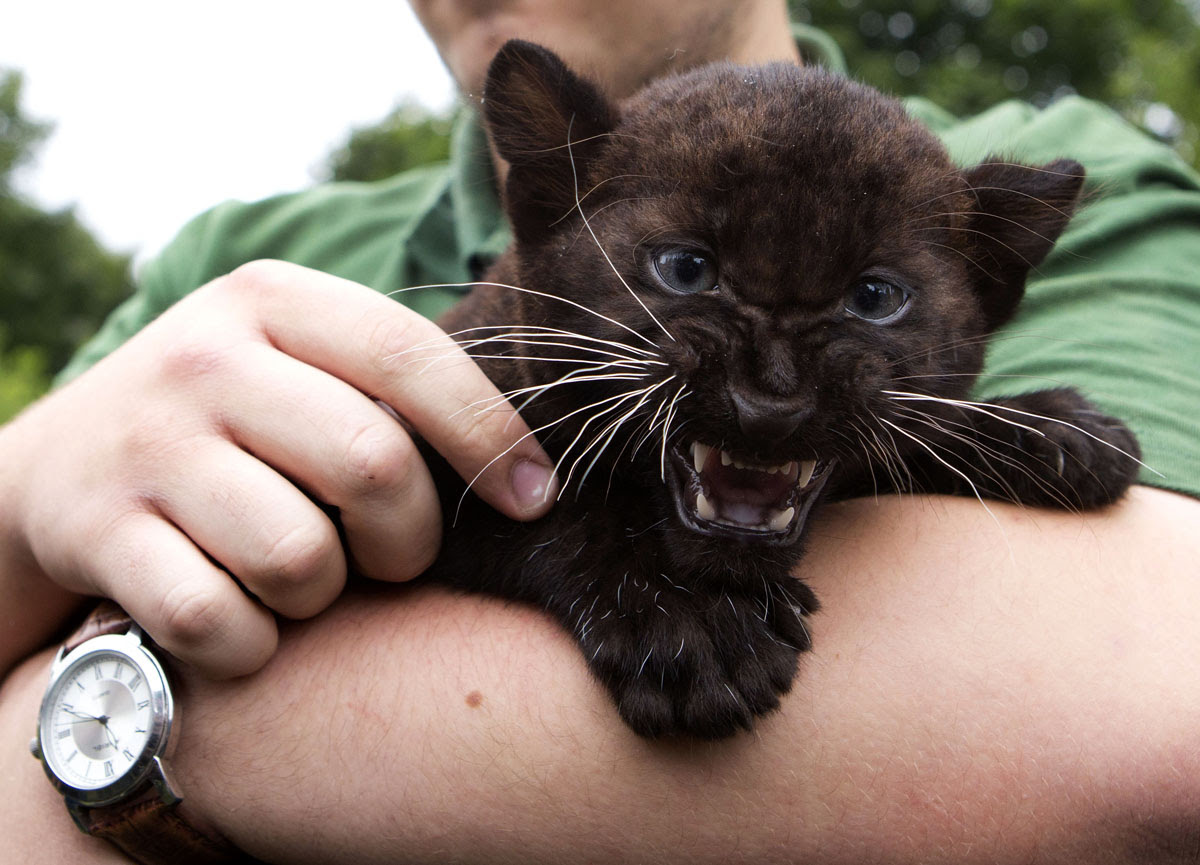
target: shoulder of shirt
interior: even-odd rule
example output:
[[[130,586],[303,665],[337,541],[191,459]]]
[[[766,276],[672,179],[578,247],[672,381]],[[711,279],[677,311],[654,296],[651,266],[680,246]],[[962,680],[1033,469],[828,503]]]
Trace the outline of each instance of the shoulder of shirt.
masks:
[[[412,169],[384,180],[371,182],[335,181],[253,202],[227,201],[190,220],[161,252],[143,265],[138,275],[139,286],[160,309],[207,282],[252,259],[277,258],[315,267],[341,253],[349,236],[361,244],[366,236],[380,231],[400,236],[447,195],[451,175],[449,163],[441,162]]]
[[[909,113],[929,127],[942,140],[956,163],[966,166],[990,159],[1005,159],[1037,165],[1064,158],[1076,159],[1087,169],[1090,185],[1111,193],[1143,183],[1150,175],[1183,188],[1196,188],[1200,180],[1186,162],[1166,144],[1151,137],[1104,103],[1071,95],[1042,108],[1017,100],[1004,101],[972,117],[958,118],[928,100],[914,96],[903,100]]]
[[[137,291],[110,315],[101,328],[55,378],[58,386],[83,372],[188,293],[254,259],[278,258],[362,281],[366,274],[379,272],[393,250],[401,249],[404,240],[428,214],[436,212],[448,194],[451,172],[448,162],[419,167],[377,182],[327,182],[305,190],[273,196],[256,202],[226,201],[190,220],[159,253],[140,266],[136,275]]]

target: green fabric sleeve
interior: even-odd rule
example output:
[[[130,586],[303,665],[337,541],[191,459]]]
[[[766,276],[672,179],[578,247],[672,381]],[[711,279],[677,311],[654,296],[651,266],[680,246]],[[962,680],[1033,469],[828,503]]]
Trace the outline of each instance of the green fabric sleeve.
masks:
[[[137,292],[111,315],[102,328],[77,354],[56,379],[59,385],[85,371],[189,292],[253,259],[274,258],[301,264],[388,292],[412,285],[463,281],[468,277],[458,265],[452,215],[446,202],[451,174],[446,165],[439,165],[408,172],[378,184],[333,183],[255,203],[227,202],[190,221],[159,255],[145,263],[137,277]],[[459,295],[455,291],[440,289],[403,295],[402,300],[423,314],[435,315]]]
[[[1073,385],[1110,413],[1126,421],[1138,436],[1143,450],[1142,483],[1200,496],[1200,257],[1200,177],[1165,146],[1140,133],[1107,108],[1080,98],[1067,98],[1041,112],[1020,103],[1007,103],[971,120],[955,125],[943,112],[918,104],[913,111],[941,134],[957,160],[964,166],[992,155],[1039,165],[1069,155],[1087,167],[1086,202],[1046,261],[1032,275],[1018,316],[994,337],[977,395],[982,399],[1065,384]]]

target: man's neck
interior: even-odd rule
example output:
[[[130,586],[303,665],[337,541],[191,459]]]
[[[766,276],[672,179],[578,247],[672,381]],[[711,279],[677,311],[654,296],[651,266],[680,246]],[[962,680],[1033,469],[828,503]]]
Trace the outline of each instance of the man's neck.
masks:
[[[641,88],[650,80],[724,58],[749,65],[777,61],[801,62],[793,40],[785,0],[699,0],[686,4],[661,0],[520,0],[484,3],[413,0],[413,5],[464,93],[479,96],[488,62],[505,41],[515,37],[542,44],[559,54],[570,66],[597,82],[610,97],[622,98]]]

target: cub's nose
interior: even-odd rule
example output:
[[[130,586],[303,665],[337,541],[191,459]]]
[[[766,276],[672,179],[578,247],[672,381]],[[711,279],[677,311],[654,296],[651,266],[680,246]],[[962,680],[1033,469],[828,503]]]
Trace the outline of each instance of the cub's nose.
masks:
[[[799,426],[813,414],[814,409],[810,402],[759,394],[731,391],[731,397],[736,410],[739,427],[749,440],[761,446],[777,444],[793,434]]]

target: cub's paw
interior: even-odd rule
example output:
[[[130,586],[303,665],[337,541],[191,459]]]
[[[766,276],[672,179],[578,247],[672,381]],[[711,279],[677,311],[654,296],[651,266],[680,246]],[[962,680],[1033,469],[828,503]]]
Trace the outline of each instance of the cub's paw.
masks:
[[[1121,421],[1102,412],[1072,389],[1064,388],[1021,395],[997,403],[1015,410],[1006,413],[1006,418],[1031,429],[1017,428],[1018,445],[1027,455],[1021,462],[1028,469],[1026,474],[1017,473],[1009,480],[1024,503],[1080,509],[1098,508],[1116,501],[1136,479],[1139,467],[1140,449],[1134,435]]]
[[[674,734],[717,740],[751,728],[754,719],[779,707],[779,697],[789,691],[796,673],[798,654],[809,648],[810,641],[803,617],[817,606],[810,592],[779,587],[759,598],[729,594],[688,598],[685,603],[661,604],[613,620],[605,628],[592,630],[581,644],[594,673],[608,688],[624,721],[637,733],[650,739]]]

